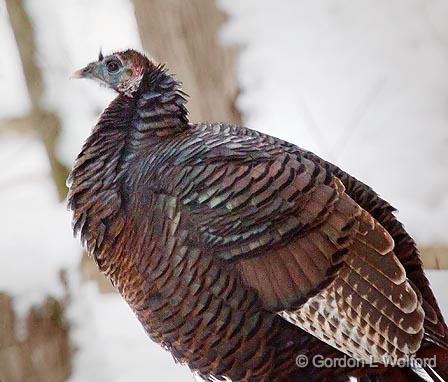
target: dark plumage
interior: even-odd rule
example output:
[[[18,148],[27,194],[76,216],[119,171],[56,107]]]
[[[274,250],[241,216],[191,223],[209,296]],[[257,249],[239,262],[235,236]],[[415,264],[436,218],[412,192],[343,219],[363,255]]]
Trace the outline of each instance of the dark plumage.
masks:
[[[417,376],[404,368],[337,368],[297,367],[296,358],[299,354],[339,357],[344,353],[361,361],[382,363],[414,355],[438,355],[438,373],[447,377],[447,328],[424,274],[415,244],[394,216],[394,209],[368,187],[335,166],[304,150],[284,141],[246,128],[219,123],[190,124],[187,117],[186,100],[180,86],[166,70],[137,52],[131,50],[103,57],[76,73],[78,77],[92,78],[120,92],[104,112],[83,147],[70,176],[69,206],[73,213],[73,224],[90,254],[132,308],[151,338],[172,352],[176,359],[187,364],[207,379],[228,377],[235,381],[346,381],[349,375],[361,376],[363,381],[418,381]]]

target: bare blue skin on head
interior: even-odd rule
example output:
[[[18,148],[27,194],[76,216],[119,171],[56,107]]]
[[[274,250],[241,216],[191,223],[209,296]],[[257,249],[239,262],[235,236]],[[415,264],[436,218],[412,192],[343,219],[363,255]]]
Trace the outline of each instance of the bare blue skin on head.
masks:
[[[73,78],[81,78],[92,79],[96,81],[102,86],[108,87],[119,92],[129,95],[138,88],[142,75],[143,71],[136,67],[132,61],[127,61],[122,58],[118,52],[104,57],[101,50],[98,57],[98,61],[92,62],[83,68],[78,70],[73,74]]]

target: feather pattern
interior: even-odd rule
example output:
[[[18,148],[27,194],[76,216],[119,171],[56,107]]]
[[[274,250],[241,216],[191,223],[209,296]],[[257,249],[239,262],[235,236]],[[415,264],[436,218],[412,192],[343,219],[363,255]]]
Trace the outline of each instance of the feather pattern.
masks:
[[[393,209],[366,186],[315,155],[283,141],[246,128],[224,124],[190,124],[187,117],[186,98],[180,86],[164,68],[146,63],[147,70],[136,93],[119,95],[105,111],[83,147],[70,176],[69,206],[73,213],[73,225],[98,265],[128,302],[151,338],[172,352],[176,359],[187,364],[207,380],[229,378],[235,381],[346,381],[349,375],[369,376],[369,369],[340,368],[331,371],[313,367],[297,368],[296,355],[336,357],[344,353],[358,360],[381,363],[415,354],[430,343],[446,346],[446,326],[422,271],[415,245],[392,214]],[[386,372],[382,367],[376,373]]]

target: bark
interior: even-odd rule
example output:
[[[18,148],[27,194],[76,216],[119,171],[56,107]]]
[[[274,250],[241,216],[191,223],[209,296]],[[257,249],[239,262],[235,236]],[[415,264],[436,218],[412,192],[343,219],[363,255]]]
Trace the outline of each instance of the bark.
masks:
[[[0,293],[0,382],[20,382],[24,381],[43,382],[64,382],[71,375],[70,362],[71,350],[68,338],[68,328],[64,320],[63,309],[61,303],[53,299],[48,299],[41,307],[33,309],[26,318],[25,327],[27,334],[25,340],[20,340],[16,334],[16,319],[11,298],[4,294]]]
[[[448,247],[444,246],[430,246],[428,247],[424,247],[421,249],[421,253],[423,264],[426,269],[448,269]]]
[[[205,121],[217,121],[241,123],[241,117],[234,104],[238,91],[237,83],[234,72],[234,64],[235,50],[222,45],[219,40],[220,29],[226,17],[219,10],[213,0],[193,0],[189,1],[181,0],[134,0],[135,12],[142,42],[145,50],[159,62],[166,63],[169,68],[184,84],[184,90],[191,96],[188,105],[192,122]]]

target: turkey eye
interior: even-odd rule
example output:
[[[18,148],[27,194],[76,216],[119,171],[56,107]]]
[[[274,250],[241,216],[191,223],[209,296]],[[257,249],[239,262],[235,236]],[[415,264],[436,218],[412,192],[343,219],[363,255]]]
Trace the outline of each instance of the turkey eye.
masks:
[[[106,67],[108,72],[111,73],[115,73],[119,68],[119,64],[115,61],[110,61],[106,63]]]

